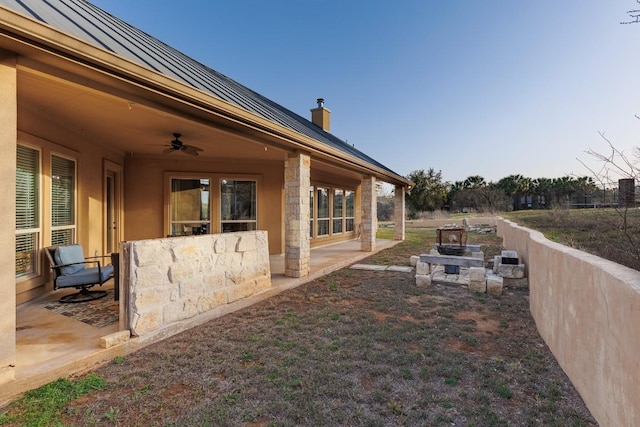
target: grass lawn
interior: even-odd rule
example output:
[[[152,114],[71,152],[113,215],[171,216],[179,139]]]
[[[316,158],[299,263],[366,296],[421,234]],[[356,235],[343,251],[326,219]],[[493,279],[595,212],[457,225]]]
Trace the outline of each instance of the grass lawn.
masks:
[[[346,268],[275,297],[164,340],[95,370],[91,375],[105,382],[91,392],[60,400],[59,409],[38,422],[39,411],[23,399],[0,411],[0,423],[7,425],[38,425],[207,426],[468,426],[577,426],[596,425],[580,398],[538,334],[528,308],[528,288],[520,282],[506,288],[501,298],[471,292],[462,286],[440,285],[424,288],[415,286],[414,273],[354,270]],[[425,252],[435,241],[434,229],[408,228],[406,241],[365,260],[369,263],[408,265],[410,256]],[[500,251],[500,240],[494,235],[469,235],[468,243],[483,243],[486,253]]]

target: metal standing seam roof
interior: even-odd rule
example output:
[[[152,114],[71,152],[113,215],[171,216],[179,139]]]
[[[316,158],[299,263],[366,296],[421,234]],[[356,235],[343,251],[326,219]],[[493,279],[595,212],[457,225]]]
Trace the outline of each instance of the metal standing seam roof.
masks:
[[[84,0],[0,0],[0,5],[48,25],[63,32],[134,62],[146,68],[170,77],[278,124],[366,162],[395,175],[399,175],[380,163],[330,133],[326,132],[308,120],[207,66],[193,59],[155,38]]]

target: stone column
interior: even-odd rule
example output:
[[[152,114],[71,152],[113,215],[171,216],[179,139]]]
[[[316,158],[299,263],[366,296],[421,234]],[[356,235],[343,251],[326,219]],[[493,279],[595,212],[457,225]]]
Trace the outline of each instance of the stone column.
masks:
[[[396,185],[394,192],[394,240],[399,240],[401,241],[405,239],[405,186]]]
[[[0,112],[0,149],[3,154],[0,158],[0,199],[3,203],[3,207],[0,211],[0,240],[2,244],[0,248],[0,314],[0,376],[0,389],[5,384],[15,379],[16,349],[16,291],[15,268],[15,232],[16,168],[17,124],[17,81],[16,58],[13,54],[0,50]]]
[[[285,163],[285,276],[292,277],[303,277],[308,275],[310,271],[310,243],[309,232],[310,210],[309,196],[310,184],[310,155],[298,153],[289,157]]]
[[[372,176],[365,178],[362,182],[362,207],[361,240],[361,251],[372,252],[375,250],[377,225],[377,205],[376,182],[376,178]]]

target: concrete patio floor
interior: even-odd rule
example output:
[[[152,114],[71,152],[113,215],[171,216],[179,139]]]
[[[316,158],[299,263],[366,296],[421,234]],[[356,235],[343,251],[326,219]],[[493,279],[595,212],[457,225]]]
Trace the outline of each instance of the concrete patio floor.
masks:
[[[119,325],[115,324],[100,328],[94,327],[41,307],[44,302],[57,300],[73,290],[60,290],[21,305],[17,309],[15,381],[0,387],[0,407],[24,392],[60,378],[87,371],[111,360],[117,356],[123,356],[165,338],[174,332],[169,331],[153,340],[142,341],[137,338],[133,338],[123,344],[105,349],[99,346],[100,338],[119,331]],[[217,317],[236,311],[355,263],[379,251],[397,245],[400,241],[377,239],[375,252],[361,252],[359,240],[346,241],[311,249],[311,271],[309,275],[301,278],[292,278],[284,276],[284,255],[271,255],[270,260],[272,286],[269,290],[213,310],[206,317],[191,322],[188,327],[193,327]],[[106,289],[113,288],[113,281],[109,281],[101,288]]]

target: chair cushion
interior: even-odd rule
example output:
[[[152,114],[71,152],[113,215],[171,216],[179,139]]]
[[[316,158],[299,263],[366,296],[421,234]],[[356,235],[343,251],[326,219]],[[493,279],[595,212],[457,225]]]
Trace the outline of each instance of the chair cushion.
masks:
[[[79,262],[82,264],[76,264],[60,268],[62,275],[73,275],[85,269],[85,265],[82,263],[84,260],[84,254],[81,246],[76,244],[77,245],[60,246],[55,250],[54,257],[56,264],[69,264]]]
[[[98,276],[98,267],[87,268],[75,274],[59,276],[56,283],[58,288],[76,287],[84,285],[102,284],[110,278],[113,273],[113,265],[108,265],[100,268],[100,276]]]

